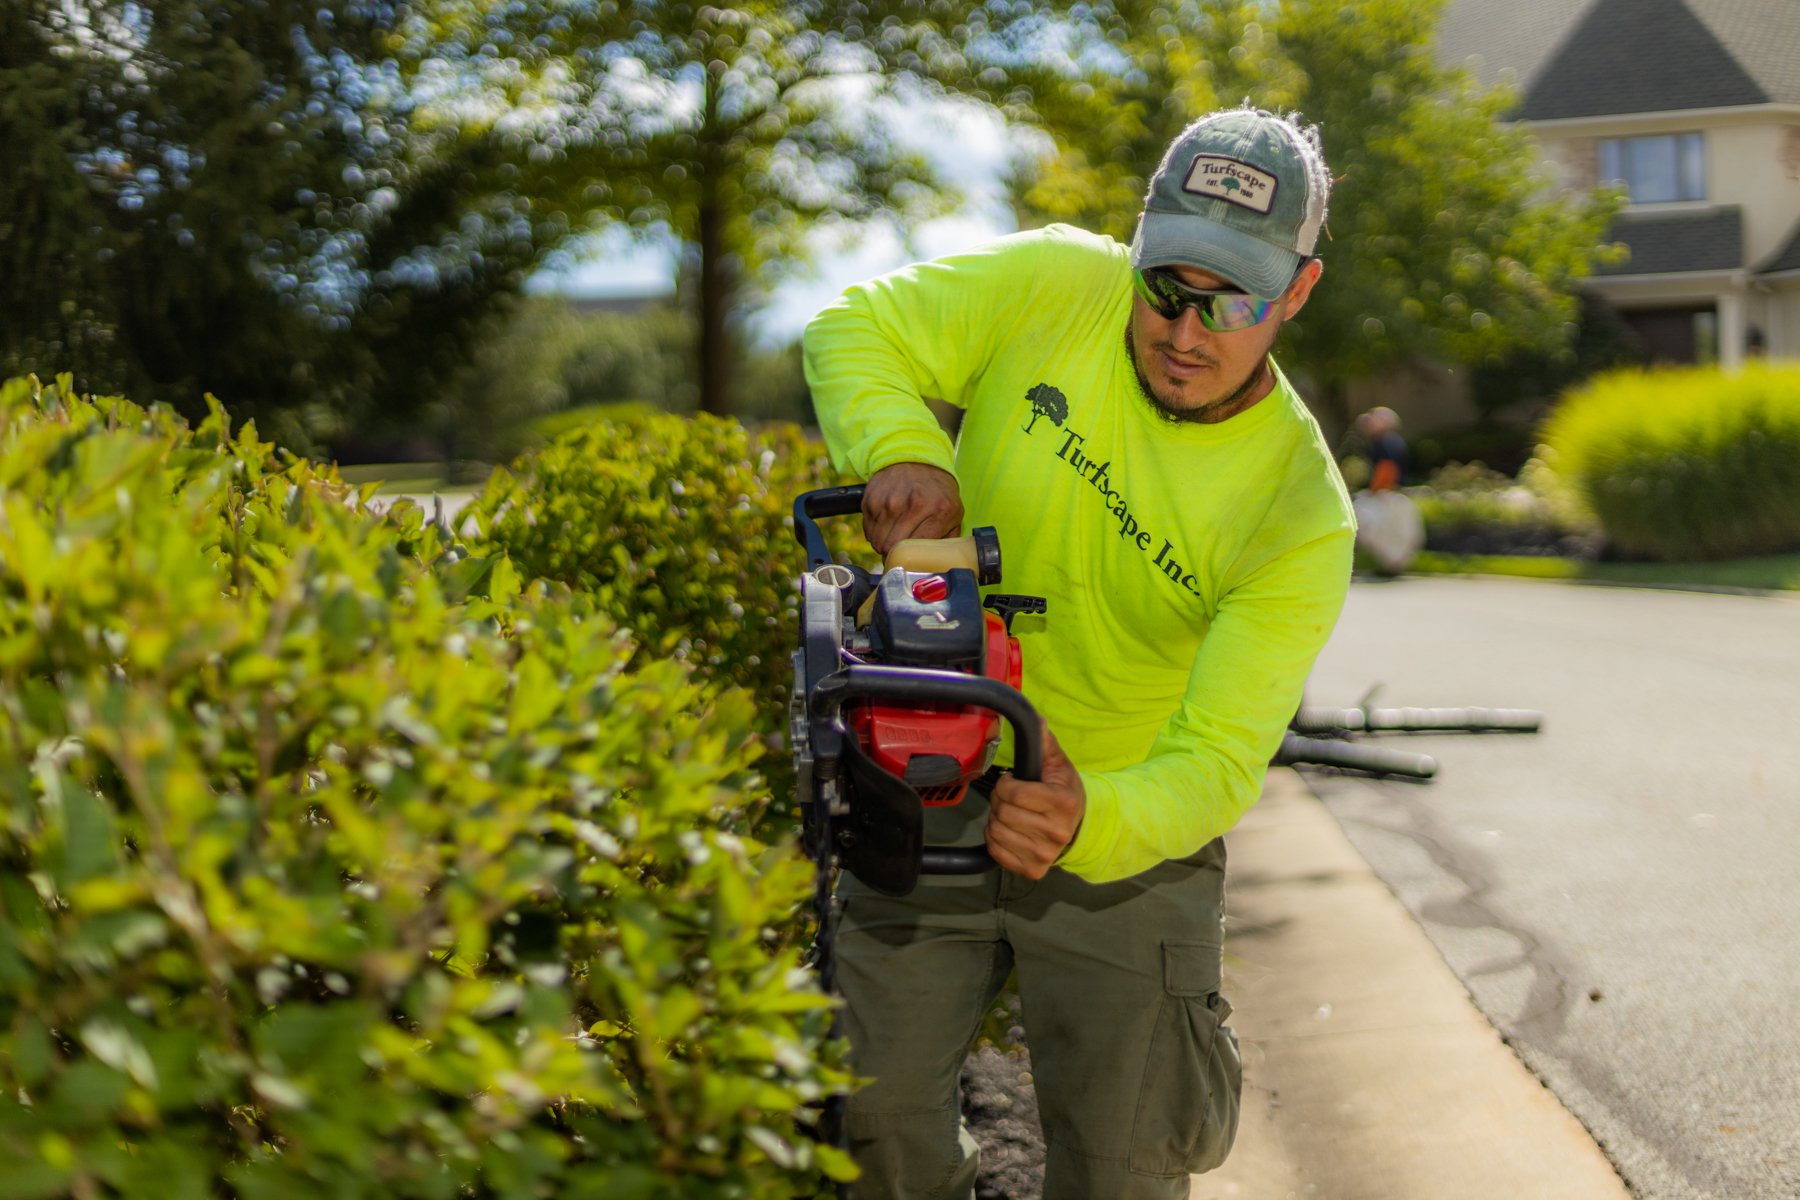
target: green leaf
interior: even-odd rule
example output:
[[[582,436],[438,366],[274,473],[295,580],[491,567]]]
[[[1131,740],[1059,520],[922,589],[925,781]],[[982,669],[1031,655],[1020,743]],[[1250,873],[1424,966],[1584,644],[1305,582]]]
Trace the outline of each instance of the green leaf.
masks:
[[[459,560],[443,563],[436,570],[445,598],[452,602],[461,601],[476,591],[494,568],[496,560],[488,558],[464,558]]]
[[[149,1053],[135,1034],[120,1024],[102,1017],[85,1023],[80,1032],[82,1042],[97,1060],[128,1075],[141,1086],[153,1092],[158,1088],[157,1074]]]
[[[21,1015],[12,1028],[11,1065],[20,1083],[29,1089],[37,1087],[48,1075],[55,1054],[47,1028],[33,1015]]]

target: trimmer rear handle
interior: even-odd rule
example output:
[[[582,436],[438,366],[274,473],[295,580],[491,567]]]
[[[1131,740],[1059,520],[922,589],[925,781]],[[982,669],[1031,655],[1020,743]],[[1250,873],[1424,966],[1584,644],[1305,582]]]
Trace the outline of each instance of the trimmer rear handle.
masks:
[[[865,485],[857,484],[809,491],[799,496],[794,503],[794,526],[796,538],[807,554],[809,572],[834,561],[817,524],[818,518],[860,514]]]

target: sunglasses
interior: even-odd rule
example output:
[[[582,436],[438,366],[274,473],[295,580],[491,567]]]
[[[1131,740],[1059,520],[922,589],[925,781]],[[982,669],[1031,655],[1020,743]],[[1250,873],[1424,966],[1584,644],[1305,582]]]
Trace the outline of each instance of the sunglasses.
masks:
[[[1235,289],[1202,290],[1189,287],[1164,268],[1150,268],[1133,271],[1133,285],[1137,295],[1160,317],[1172,321],[1177,320],[1185,308],[1194,307],[1207,331],[1230,332],[1245,330],[1261,323],[1281,299],[1264,300]]]

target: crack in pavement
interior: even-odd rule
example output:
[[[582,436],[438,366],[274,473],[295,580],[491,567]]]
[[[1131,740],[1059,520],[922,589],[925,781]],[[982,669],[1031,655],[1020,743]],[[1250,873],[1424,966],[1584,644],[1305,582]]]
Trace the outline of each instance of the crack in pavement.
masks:
[[[1760,1181],[1745,1179],[1720,1162],[1687,1149],[1695,1143],[1693,1128],[1665,1119],[1634,1100],[1634,1092],[1609,1065],[1578,1045],[1569,1027],[1574,997],[1575,958],[1556,950],[1544,937],[1506,918],[1489,899],[1497,884],[1475,848],[1456,845],[1454,833],[1410,789],[1382,787],[1377,781],[1303,773],[1319,798],[1336,801],[1332,813],[1347,827],[1400,839],[1422,851],[1439,879],[1456,885],[1458,892],[1406,904],[1431,934],[1431,926],[1497,933],[1518,943],[1518,954],[1492,957],[1455,970],[1479,1008],[1538,1079],[1553,1091],[1550,1066],[1560,1066],[1639,1147],[1685,1185],[1696,1200],[1738,1200],[1759,1194]],[[1522,968],[1529,973],[1525,999],[1514,1014],[1501,1013],[1489,988],[1477,989],[1470,981],[1489,980]],[[1564,1096],[1564,1104],[1604,1149],[1608,1141]],[[1401,819],[1388,821],[1365,811],[1373,802]],[[1634,1194],[1648,1195],[1641,1180],[1626,1179]],[[1440,936],[1431,939],[1444,951]]]

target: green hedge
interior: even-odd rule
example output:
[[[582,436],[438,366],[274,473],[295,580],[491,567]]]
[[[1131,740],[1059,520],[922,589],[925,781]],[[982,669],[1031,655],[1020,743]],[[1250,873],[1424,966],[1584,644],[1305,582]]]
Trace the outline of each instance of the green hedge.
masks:
[[[794,1112],[846,1082],[823,1035],[828,1011],[783,933],[810,888],[810,867],[789,849],[764,847],[737,832],[757,750],[742,696],[704,698],[677,663],[624,667],[633,652],[587,598],[522,578],[503,556],[472,557],[408,504],[381,518],[340,481],[228,427],[219,409],[191,435],[169,414],[13,380],[0,390],[0,1195],[30,1197],[738,1197],[813,1194],[819,1165],[844,1174],[842,1159],[795,1136]]]
[[[1546,426],[1545,439],[1554,451],[1556,470],[1571,482],[1599,520],[1610,544],[1625,555],[1667,561],[1722,559],[1800,550],[1800,368],[1757,365],[1729,374],[1710,368],[1671,368],[1617,372],[1598,378],[1563,401]]]
[[[774,424],[752,431],[733,421],[714,417],[640,413],[583,425],[496,475],[463,512],[478,536],[504,551],[526,574],[567,583],[637,637],[644,656],[669,656],[689,664],[712,685],[745,689],[756,703],[756,726],[771,753],[764,763],[779,813],[786,813],[792,773],[786,759],[787,708],[798,627],[798,578],[803,564],[790,517],[795,497],[807,490],[838,482],[823,448],[794,425]],[[834,520],[823,526],[838,551],[860,546],[865,561],[873,558],[854,520]]]

